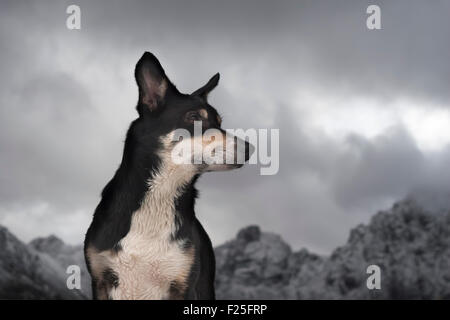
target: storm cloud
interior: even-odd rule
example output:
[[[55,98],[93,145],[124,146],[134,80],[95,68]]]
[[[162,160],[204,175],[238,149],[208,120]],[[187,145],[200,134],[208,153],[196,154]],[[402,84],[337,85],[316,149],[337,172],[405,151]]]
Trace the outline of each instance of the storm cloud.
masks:
[[[197,213],[215,244],[228,240],[242,225],[257,224],[266,230],[280,233],[296,248],[304,246],[325,253],[344,242],[350,228],[369,219],[372,214],[411,193],[446,192],[450,189],[450,175],[447,168],[450,158],[450,72],[449,1],[394,1],[196,1],[77,1],[82,13],[81,30],[67,30],[66,9],[73,1],[3,1],[0,5],[0,222],[24,239],[54,233],[73,243],[81,243],[102,189],[120,162],[124,136],[129,124],[136,116],[137,90],[133,76],[134,65],[144,51],[151,51],[159,58],[170,78],[182,92],[193,92],[217,72],[221,72],[221,82],[209,100],[223,115],[225,128],[272,128],[280,130],[280,171],[274,176],[261,176],[255,164],[233,172],[208,174],[200,179]],[[376,3],[381,7],[382,30],[366,29],[366,7]]]

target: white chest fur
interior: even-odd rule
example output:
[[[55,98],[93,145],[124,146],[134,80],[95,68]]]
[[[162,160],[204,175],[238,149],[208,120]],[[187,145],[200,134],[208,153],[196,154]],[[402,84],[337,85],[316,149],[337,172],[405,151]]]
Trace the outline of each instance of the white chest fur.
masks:
[[[110,298],[115,299],[167,299],[170,291],[170,287],[172,283],[185,284],[188,278],[193,259],[193,248],[189,250],[182,249],[182,243],[172,240],[171,237],[175,229],[173,212],[161,210],[158,214],[167,215],[164,219],[153,219],[154,212],[149,212],[144,205],[141,209],[134,213],[129,233],[120,242],[121,250],[110,258],[111,268],[117,275],[119,279],[119,285],[110,292]]]
[[[175,200],[179,195],[180,190],[193,176],[191,172],[163,163],[158,174],[153,177],[149,183],[149,188],[138,210],[133,213],[130,229],[126,236],[119,242],[121,249],[117,253],[110,250],[95,253],[90,264],[97,265],[97,270],[111,269],[118,276],[118,286],[113,288],[106,294],[113,299],[168,299],[171,285],[176,284],[178,288],[183,288],[187,282],[194,257],[194,248],[187,249],[183,248],[183,244],[172,239],[176,231],[175,218]]]

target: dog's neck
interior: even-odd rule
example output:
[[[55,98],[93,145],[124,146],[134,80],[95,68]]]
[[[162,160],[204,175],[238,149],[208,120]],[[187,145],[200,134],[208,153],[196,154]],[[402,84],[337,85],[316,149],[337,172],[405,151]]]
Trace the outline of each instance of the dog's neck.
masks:
[[[169,152],[163,152],[159,154],[159,164],[155,171],[153,170],[147,182],[149,187],[148,192],[157,194],[162,197],[166,198],[170,196],[174,199],[178,197],[184,188],[191,183],[197,172],[196,168],[191,165],[174,164],[171,159]]]
[[[153,169],[147,182],[148,188],[145,198],[149,198],[156,199],[158,203],[175,206],[179,204],[187,211],[193,211],[194,199],[196,195],[194,184],[197,179],[199,174],[198,167],[188,164],[177,164],[173,161],[170,147],[173,140],[173,134],[170,133],[166,136],[161,138],[160,141],[162,147],[158,153],[158,163],[155,169]],[[177,209],[174,208],[173,213]]]
[[[92,241],[98,250],[105,250],[113,247],[128,233],[133,213],[139,210],[145,204],[152,206],[159,204],[161,199],[166,199],[174,209],[175,217],[170,217],[177,219],[177,225],[189,225],[195,218],[194,208],[197,192],[194,185],[198,177],[193,172],[181,167],[173,167],[160,156],[154,153],[149,153],[145,150],[137,147],[133,140],[127,139],[125,149],[129,148],[134,150],[125,150],[121,164],[113,178],[105,187],[102,193],[102,198],[97,208],[91,228],[103,230],[94,234],[103,235],[99,238],[94,237]],[[156,201],[147,201],[149,195]],[[153,210],[148,210],[150,215]]]
[[[181,224],[190,222],[194,216],[194,204],[195,192],[192,192],[193,188],[193,181],[196,177],[197,170],[193,166],[187,165],[175,165],[168,156],[164,154],[160,154],[160,161],[157,169],[152,172],[150,177],[147,182],[148,188],[143,198],[139,208],[133,215],[133,221],[130,232],[142,235],[156,237],[166,237],[170,234],[171,239],[176,238],[180,230]]]

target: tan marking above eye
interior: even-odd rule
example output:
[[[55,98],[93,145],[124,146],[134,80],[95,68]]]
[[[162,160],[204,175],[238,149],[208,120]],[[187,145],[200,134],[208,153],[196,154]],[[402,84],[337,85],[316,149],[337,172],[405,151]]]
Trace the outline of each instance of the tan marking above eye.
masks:
[[[208,113],[206,109],[201,109],[198,111],[202,118],[207,119],[208,117]]]
[[[221,123],[222,125],[222,120],[220,116],[218,114],[217,116],[217,121],[220,127]]]

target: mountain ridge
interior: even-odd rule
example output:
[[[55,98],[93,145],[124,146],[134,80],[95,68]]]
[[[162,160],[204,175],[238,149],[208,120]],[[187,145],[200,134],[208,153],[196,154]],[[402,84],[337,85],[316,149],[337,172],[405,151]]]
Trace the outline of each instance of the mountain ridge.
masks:
[[[430,213],[422,208],[411,198],[395,204],[390,210],[381,211],[374,215],[368,225],[359,225],[350,231],[348,242],[337,248],[328,256],[323,256],[312,253],[305,249],[293,252],[287,244],[269,233],[261,233],[258,227],[254,226],[241,230],[235,239],[216,248],[217,264],[217,298],[252,299],[450,299],[450,212],[437,214]],[[369,290],[366,285],[368,274],[366,273],[368,265],[378,265],[381,270],[381,290]]]
[[[391,209],[380,211],[373,216],[367,225],[360,224],[350,231],[347,242],[333,251],[330,255],[318,255],[306,249],[294,250],[278,234],[261,231],[256,224],[239,230],[236,237],[215,248],[216,260],[216,294],[218,299],[450,299],[450,212],[432,213],[424,209],[413,199],[408,198],[395,204]],[[0,225],[0,299],[81,299],[90,298],[90,280],[84,260],[82,246],[68,245],[55,236],[36,238],[28,244],[23,243],[5,228]],[[66,270],[68,265],[78,265],[81,270],[81,290],[69,290],[66,286]],[[369,265],[378,265],[381,270],[381,290],[369,290],[366,285],[368,275],[366,270]]]
[[[52,258],[45,253],[37,250],[21,241],[11,233],[4,227],[0,225],[0,299],[74,299],[78,300],[87,298],[80,290],[68,290],[66,284],[66,278],[65,267],[58,261]]]

